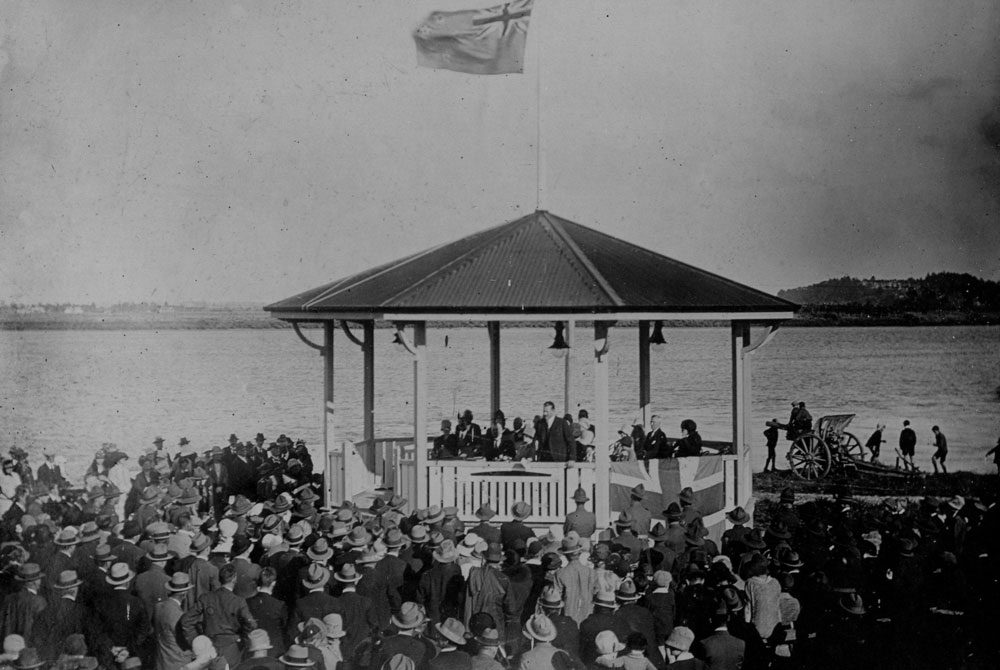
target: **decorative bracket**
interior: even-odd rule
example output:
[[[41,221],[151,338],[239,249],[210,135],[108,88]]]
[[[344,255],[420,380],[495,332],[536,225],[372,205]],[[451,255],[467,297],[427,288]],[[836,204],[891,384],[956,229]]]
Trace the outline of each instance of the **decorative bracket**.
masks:
[[[292,326],[295,332],[302,342],[303,341],[309,347],[319,351],[322,353],[324,349],[324,347],[315,343],[311,341],[303,334],[297,321],[292,321]]]
[[[742,349],[742,354],[746,356],[754,352],[769,343],[775,335],[780,325],[781,324],[769,324],[767,331],[758,343],[750,345]]]
[[[394,326],[396,330],[394,341],[394,343],[399,344],[408,352],[412,355],[417,356],[417,351],[407,336],[404,329],[405,325],[404,323],[394,322]]]
[[[614,321],[595,321],[594,324],[595,333],[594,346],[595,357],[600,361],[608,353],[610,346],[608,337],[610,329],[618,322]]]
[[[344,320],[341,320],[340,323],[341,328],[349,340],[358,346],[363,347],[364,345],[363,341],[358,339],[351,331],[348,325],[348,322]]]

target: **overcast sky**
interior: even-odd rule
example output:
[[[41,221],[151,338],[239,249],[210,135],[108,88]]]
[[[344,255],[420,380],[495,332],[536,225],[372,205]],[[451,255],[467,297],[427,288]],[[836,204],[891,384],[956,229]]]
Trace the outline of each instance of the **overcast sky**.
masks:
[[[538,0],[530,27],[524,75],[478,76],[418,68],[411,32],[431,10],[491,6],[490,0],[387,0],[298,2],[3,0],[0,31],[0,300],[62,302],[273,300],[528,213],[536,207],[536,118],[541,104],[542,209],[771,292],[842,275],[904,277],[949,270],[1000,280],[1000,4],[992,0],[759,0],[754,2]]]

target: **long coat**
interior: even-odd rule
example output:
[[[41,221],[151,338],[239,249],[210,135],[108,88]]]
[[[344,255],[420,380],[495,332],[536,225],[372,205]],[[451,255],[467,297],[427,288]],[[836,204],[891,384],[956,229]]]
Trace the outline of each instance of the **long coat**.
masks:
[[[458,619],[462,618],[462,599],[464,595],[465,582],[462,576],[460,568],[454,563],[436,563],[421,576],[417,596],[418,602],[425,607],[428,618],[435,623],[442,622],[449,617]]]
[[[37,619],[33,634],[33,639],[28,639],[29,646],[34,646],[43,654],[43,658],[54,660],[64,641],[70,634],[85,634],[90,623],[93,613],[89,608],[77,601],[67,598],[56,598],[51,600],[46,608]]]
[[[267,654],[272,657],[277,657],[283,654],[286,648],[285,637],[288,619],[288,612],[286,604],[269,594],[262,592],[258,592],[246,599],[247,605],[259,628],[265,630],[268,634],[272,647]]]
[[[490,614],[496,623],[500,639],[506,640],[506,625],[508,620],[512,621],[515,614],[512,600],[513,594],[510,587],[509,578],[498,569],[488,565],[480,567],[475,567],[471,570],[467,583],[464,620],[466,627],[473,613],[484,612]]]
[[[564,613],[579,624],[590,615],[593,610],[593,597],[598,589],[598,583],[592,568],[584,565],[578,560],[571,560],[567,565],[556,571],[557,584],[562,590],[565,604]]]
[[[190,651],[182,649],[178,640],[179,622],[183,614],[183,610],[178,602],[171,597],[158,602],[155,606],[153,614],[153,630],[156,641],[155,662],[155,670],[178,670],[191,661],[193,657]]]
[[[31,592],[23,588],[10,595],[4,601],[0,613],[0,631],[3,637],[13,634],[21,635],[27,641],[33,640],[34,626],[39,616],[47,606],[45,598],[39,594]]]

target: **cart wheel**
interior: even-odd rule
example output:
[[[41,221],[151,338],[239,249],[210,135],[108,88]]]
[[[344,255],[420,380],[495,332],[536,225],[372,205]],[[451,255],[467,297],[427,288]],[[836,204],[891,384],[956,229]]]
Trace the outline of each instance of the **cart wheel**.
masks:
[[[841,435],[840,446],[841,453],[846,457],[854,460],[865,461],[865,451],[857,437],[851,433],[845,432]]]
[[[801,436],[794,441],[787,457],[792,471],[801,478],[808,480],[817,480],[827,475],[831,466],[831,455],[828,447],[817,435],[811,433]]]

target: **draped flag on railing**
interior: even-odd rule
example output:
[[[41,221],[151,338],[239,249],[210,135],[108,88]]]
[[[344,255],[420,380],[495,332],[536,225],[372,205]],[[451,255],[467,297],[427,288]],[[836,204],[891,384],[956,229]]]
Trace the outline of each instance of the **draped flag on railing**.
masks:
[[[630,489],[641,483],[646,491],[643,504],[651,513],[654,520],[663,520],[666,507],[672,502],[677,502],[680,491],[686,487],[691,487],[694,493],[694,505],[701,513],[706,526],[715,540],[721,535],[724,518],[725,485],[724,460],[720,457],[707,456],[639,461],[611,462],[610,487],[609,493],[611,510],[616,513],[628,508],[631,504]]]
[[[518,0],[486,9],[443,12],[434,12],[413,32],[417,50],[417,61],[420,66],[474,74],[502,74],[523,72],[525,45],[533,0]]]

